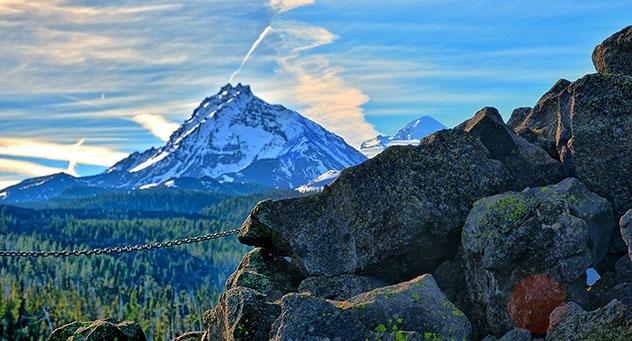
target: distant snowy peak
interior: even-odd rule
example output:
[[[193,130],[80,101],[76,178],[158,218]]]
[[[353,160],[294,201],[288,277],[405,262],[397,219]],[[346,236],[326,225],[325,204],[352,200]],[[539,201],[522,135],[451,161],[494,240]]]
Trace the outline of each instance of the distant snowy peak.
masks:
[[[408,123],[393,136],[387,136],[379,135],[372,139],[367,140],[362,143],[360,151],[365,155],[370,158],[374,157],[388,147],[396,145],[405,145],[418,144],[421,139],[447,127],[430,116],[423,116]]]
[[[208,177],[225,181],[234,181],[264,183],[273,186],[294,188],[303,184],[330,169],[342,169],[364,161],[365,157],[339,137],[297,113],[282,106],[269,104],[254,95],[249,86],[239,84],[234,87],[228,83],[215,95],[204,99],[180,128],[173,133],[164,147],[134,154],[118,163],[108,171],[124,171],[135,175],[134,187],[163,182],[171,178],[188,177]]]

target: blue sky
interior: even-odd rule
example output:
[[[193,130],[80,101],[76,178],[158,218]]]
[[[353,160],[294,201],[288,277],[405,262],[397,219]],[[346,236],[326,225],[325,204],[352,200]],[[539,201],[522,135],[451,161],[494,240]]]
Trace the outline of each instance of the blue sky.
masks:
[[[187,118],[198,103],[224,85],[249,55],[234,81],[250,84],[259,97],[297,110],[340,135],[353,145],[378,133],[391,134],[407,122],[421,115],[431,115],[450,127],[462,122],[484,106],[496,106],[507,119],[513,107],[530,106],[559,78],[574,80],[594,70],[590,58],[593,47],[612,33],[631,24],[632,3],[628,1],[495,1],[406,0],[378,1],[283,0],[197,1],[120,1],[0,0],[0,188],[25,178],[64,170],[81,175],[97,173],[128,153],[161,145],[171,129]]]

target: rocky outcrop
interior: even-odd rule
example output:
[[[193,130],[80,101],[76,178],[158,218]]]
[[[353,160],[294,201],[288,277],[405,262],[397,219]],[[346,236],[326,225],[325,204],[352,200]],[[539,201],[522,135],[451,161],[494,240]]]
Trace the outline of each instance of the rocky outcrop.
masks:
[[[579,302],[587,302],[588,297],[585,289],[585,271],[602,259],[608,250],[612,225],[612,208],[606,200],[591,192],[577,180],[571,178],[554,185],[534,188],[519,192],[511,192],[482,199],[476,202],[464,225],[462,237],[468,292],[474,309],[471,318],[483,329],[497,336],[502,335],[516,326],[527,329],[535,333],[544,333],[548,324],[548,316],[556,306],[565,302],[567,298]]]
[[[560,81],[543,97],[529,114],[519,123],[515,123],[515,129],[519,135],[545,149],[553,156],[561,160],[567,176],[577,177],[593,191],[613,202],[617,216],[621,216],[632,204],[632,179],[629,175],[632,170],[632,77],[621,75],[611,75],[593,74],[585,76],[573,83],[566,81]]]
[[[592,56],[593,64],[598,72],[604,74],[623,74],[632,76],[632,26],[629,26],[609,37],[594,49]]]
[[[315,296],[328,299],[342,300],[347,299],[358,294],[372,290],[376,288],[387,286],[387,283],[371,277],[351,274],[343,274],[331,277],[319,276],[307,278],[299,285],[298,292],[308,292]]]
[[[464,314],[449,301],[436,284],[431,275],[424,275],[407,282],[377,289],[355,296],[345,301],[329,301],[306,294],[291,294],[284,297],[281,304],[282,311],[273,328],[277,332],[270,337],[275,340],[367,340],[401,340],[405,339],[448,340],[470,340],[471,326]]]
[[[627,211],[627,212],[620,220],[620,229],[621,235],[623,239],[627,246],[628,255],[631,261],[632,259],[632,209]]]
[[[572,302],[557,308],[553,311],[550,317],[550,324],[546,336],[546,341],[560,341],[565,340],[588,341],[598,340],[621,341],[632,340],[632,307],[623,304],[616,300],[614,300],[604,307],[593,311],[586,311],[576,304]]]
[[[260,202],[244,223],[240,240],[249,245],[265,247],[292,258],[296,265],[308,276],[333,276],[346,273],[368,275],[390,283],[396,283],[422,273],[431,272],[442,262],[453,258],[459,244],[460,229],[472,202],[481,197],[527,186],[554,182],[562,178],[559,164],[531,146],[522,146],[501,121],[484,117],[478,122],[469,122],[465,132],[460,130],[442,131],[422,140],[419,146],[392,147],[365,163],[345,170],[336,181],[316,195],[278,201]],[[505,130],[508,145],[499,151],[488,143],[489,150],[482,139],[488,131]],[[521,161],[530,159],[534,162],[529,166],[531,181],[527,181],[523,169],[518,167]],[[506,155],[506,149],[519,154],[515,157]]]
[[[49,341],[65,341],[69,340],[78,341],[103,341],[107,340],[130,341],[145,341],[146,337],[142,330],[136,323],[128,321],[117,322],[111,318],[106,320],[98,320],[91,322],[72,322],[56,329],[49,337]]]

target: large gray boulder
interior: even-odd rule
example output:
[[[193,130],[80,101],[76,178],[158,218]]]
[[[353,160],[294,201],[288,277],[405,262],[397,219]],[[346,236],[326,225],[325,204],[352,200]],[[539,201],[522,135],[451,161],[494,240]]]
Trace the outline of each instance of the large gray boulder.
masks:
[[[376,289],[353,297],[345,301],[330,301],[312,296],[306,293],[286,295],[282,300],[282,311],[273,328],[272,340],[400,340],[404,339],[449,340],[470,340],[471,325],[463,313],[451,303],[441,291],[431,275],[422,275],[410,281],[391,286]]]
[[[264,247],[282,255],[291,257],[297,266],[308,276],[332,276],[349,273],[367,275],[391,283],[396,283],[433,270],[440,264],[454,257],[458,247],[461,227],[472,203],[478,198],[509,190],[521,190],[526,186],[557,182],[562,176],[560,164],[533,146],[528,146],[500,121],[480,115],[482,119],[466,124],[465,132],[459,129],[441,131],[422,140],[420,146],[403,146],[391,147],[376,157],[357,166],[344,170],[336,181],[329,185],[320,193],[305,197],[276,201],[265,201],[258,204],[244,223],[240,239],[245,244]],[[503,149],[498,152],[494,146],[493,137],[486,132],[503,130]],[[531,160],[529,167],[530,181],[525,176],[525,170],[517,165],[526,160]],[[507,150],[519,155],[513,156],[506,155]],[[487,125],[478,129],[479,124]]]
[[[280,312],[280,307],[276,304],[269,302],[266,295],[260,293],[255,290],[243,287],[234,287],[226,291],[221,294],[217,305],[213,309],[206,312],[203,317],[204,326],[207,328],[203,340],[210,341],[215,341],[264,340],[268,338],[272,324]]]
[[[570,178],[554,185],[534,188],[519,192],[510,192],[481,199],[476,202],[464,225],[462,236],[465,264],[465,275],[472,308],[472,320],[483,332],[500,336],[517,326],[535,332],[545,332],[549,313],[567,298],[586,303],[588,298],[585,288],[585,271],[602,259],[608,250],[611,231],[614,227],[611,206],[606,200],[591,192],[576,179]]]
[[[617,216],[621,216],[632,204],[632,77],[624,75],[590,74],[572,83],[560,80],[521,121],[512,119],[513,126],[519,135],[545,149],[555,158],[561,160],[567,176],[577,177],[593,191],[606,198],[612,202]]]
[[[546,336],[546,341],[564,341],[568,340],[579,341],[592,341],[596,340],[621,341],[627,341],[632,340],[632,307],[623,304],[617,300],[613,300],[605,307],[592,311],[585,311],[578,304],[571,302],[555,309],[550,316],[550,324]]]
[[[592,57],[593,63],[598,72],[604,74],[619,74],[632,75],[632,26],[629,26],[614,34],[605,40],[594,49]]]
[[[80,322],[76,321],[65,325],[54,330],[50,336],[48,341],[65,341],[69,340],[78,341],[108,341],[112,340],[125,341],[146,341],[146,336],[138,324],[130,321],[126,321],[118,322],[113,319],[107,319],[105,320],[98,320],[90,322]]]
[[[315,296],[328,299],[341,300],[347,299],[358,294],[372,290],[377,288],[387,286],[386,282],[367,276],[348,274],[342,274],[331,277],[319,276],[309,277],[302,281],[297,292],[308,292]]]

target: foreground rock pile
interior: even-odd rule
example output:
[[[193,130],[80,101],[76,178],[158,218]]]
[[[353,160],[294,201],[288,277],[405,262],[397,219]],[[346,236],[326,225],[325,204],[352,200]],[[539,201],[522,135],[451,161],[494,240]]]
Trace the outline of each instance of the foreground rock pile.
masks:
[[[373,159],[343,172],[337,180],[316,195],[284,200],[260,202],[244,223],[240,241],[253,246],[229,280],[217,306],[204,315],[205,331],[186,339],[219,340],[450,340],[630,340],[632,336],[632,212],[632,159],[632,26],[614,35],[596,48],[592,58],[599,73],[586,76],[574,82],[559,80],[533,108],[518,108],[506,125],[495,108],[484,108],[471,119],[453,129],[441,131],[421,141],[419,146],[391,147]],[[590,287],[586,282],[588,269],[597,270],[602,279]]]

